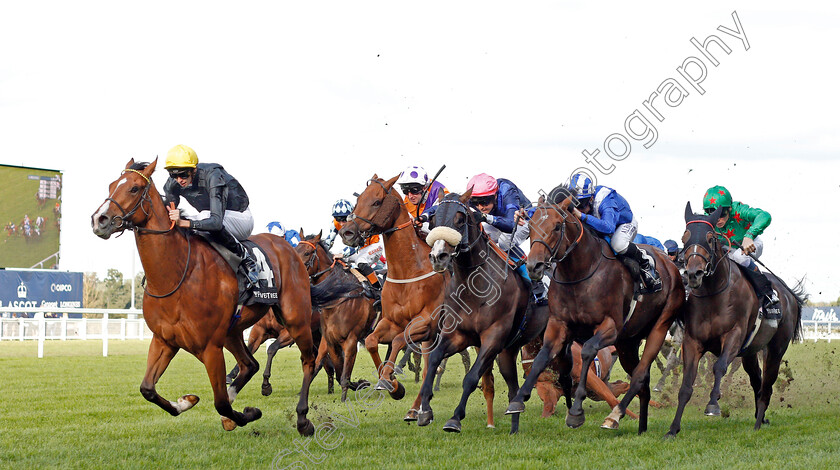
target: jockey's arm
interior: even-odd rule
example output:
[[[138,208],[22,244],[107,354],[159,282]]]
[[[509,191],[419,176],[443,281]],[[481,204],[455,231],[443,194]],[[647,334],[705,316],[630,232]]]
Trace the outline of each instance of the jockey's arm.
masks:
[[[581,220],[588,225],[600,233],[609,235],[615,232],[620,213],[611,207],[602,207],[600,212],[601,218],[600,218],[587,214],[581,214]]]
[[[226,204],[226,192],[224,186],[213,186],[209,189],[210,201],[210,216],[205,219],[190,221],[190,228],[204,231],[213,232],[223,230],[223,221]]]

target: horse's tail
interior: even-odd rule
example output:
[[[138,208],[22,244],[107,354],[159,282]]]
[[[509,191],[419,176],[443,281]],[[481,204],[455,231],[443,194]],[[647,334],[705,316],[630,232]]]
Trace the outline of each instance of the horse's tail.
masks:
[[[799,279],[795,286],[792,289],[785,284],[785,287],[787,287],[796,299],[796,321],[793,340],[798,341],[802,341],[802,326],[801,319],[802,309],[809,297],[804,288],[804,283],[805,277]]]
[[[311,286],[310,295],[313,308],[322,308],[343,298],[354,298],[362,296],[362,287],[355,278],[349,279],[342,276],[330,276],[319,284]]]

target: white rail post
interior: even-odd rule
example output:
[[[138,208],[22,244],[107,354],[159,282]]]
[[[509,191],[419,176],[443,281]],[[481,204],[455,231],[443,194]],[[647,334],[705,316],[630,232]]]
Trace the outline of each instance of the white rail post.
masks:
[[[109,316],[108,312],[104,312],[102,320],[102,330],[103,352],[103,357],[108,357],[108,316]]]
[[[35,314],[38,321],[38,358],[43,358],[43,353],[45,336],[46,332],[45,313],[43,312],[39,312]]]
[[[81,340],[87,340],[87,317],[82,317],[81,322],[79,334]]]
[[[814,334],[815,336],[814,340],[815,344],[817,342],[819,338],[818,327],[818,322],[814,322]]]
[[[24,341],[24,318],[20,316],[19,321],[19,339],[20,341]]]
[[[61,331],[60,335],[61,335],[60,339],[65,342],[67,338],[67,324],[68,314],[69,313],[65,312],[62,314],[61,321]]]
[[[126,340],[126,330],[127,324],[126,326],[127,320],[124,318],[120,320],[120,339],[122,340]]]

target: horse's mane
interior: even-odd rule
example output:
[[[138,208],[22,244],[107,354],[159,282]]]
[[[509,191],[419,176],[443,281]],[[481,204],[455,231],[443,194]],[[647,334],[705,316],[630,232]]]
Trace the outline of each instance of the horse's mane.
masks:
[[[331,253],[329,247],[324,239],[320,239],[318,243],[327,253]],[[313,234],[311,235],[307,235],[304,237],[304,241],[310,241],[312,240],[317,236]]]
[[[129,168],[129,169],[136,170],[144,170],[151,163],[149,162],[134,162]]]

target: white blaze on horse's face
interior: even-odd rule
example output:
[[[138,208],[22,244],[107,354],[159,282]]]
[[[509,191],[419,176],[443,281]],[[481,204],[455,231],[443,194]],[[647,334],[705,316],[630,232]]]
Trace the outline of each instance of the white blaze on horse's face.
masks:
[[[110,205],[110,200],[105,200],[98,210],[97,210],[92,219],[92,225],[95,228],[96,221],[107,211]],[[108,198],[113,198],[117,191],[119,187],[127,182],[126,176],[122,176],[120,180],[116,185],[114,190]]]
[[[438,257],[444,250],[446,242],[442,239],[441,239],[434,241],[430,255],[432,257]]]

